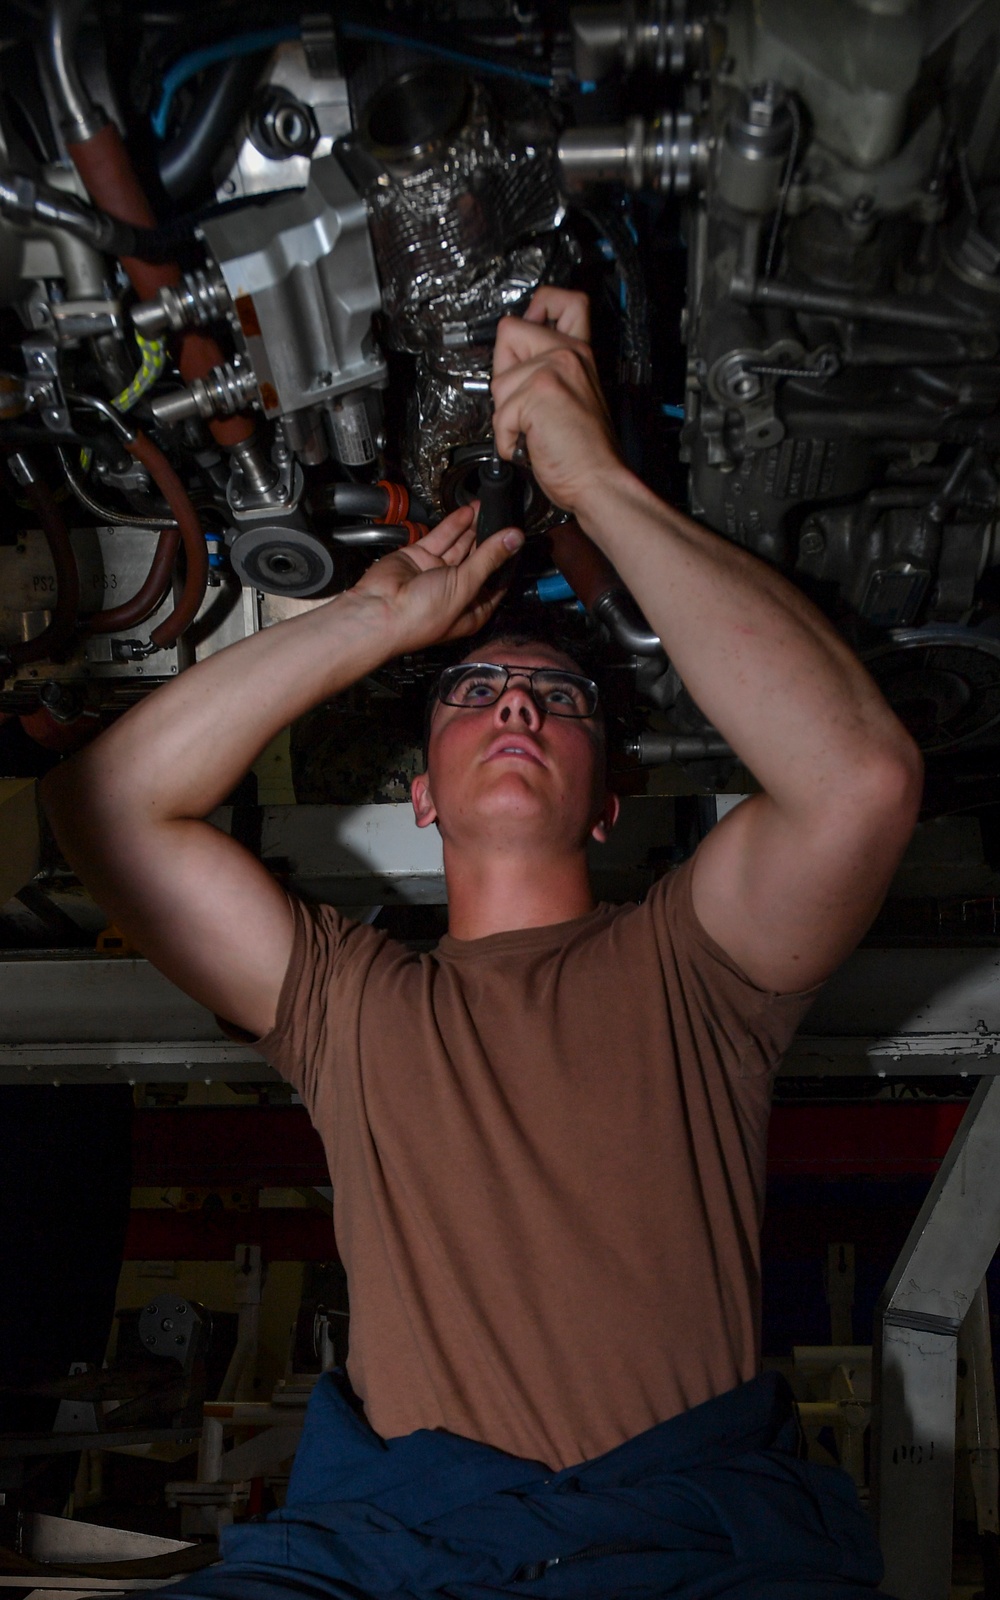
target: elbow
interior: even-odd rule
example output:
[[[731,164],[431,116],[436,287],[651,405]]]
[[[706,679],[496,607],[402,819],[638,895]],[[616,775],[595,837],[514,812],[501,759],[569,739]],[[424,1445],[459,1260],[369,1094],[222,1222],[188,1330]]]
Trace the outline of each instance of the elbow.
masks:
[[[869,826],[875,828],[887,848],[896,847],[901,853],[910,839],[918,821],[924,787],[924,762],[918,747],[904,729],[900,728],[890,748],[880,748],[858,774],[860,793],[859,798]]]

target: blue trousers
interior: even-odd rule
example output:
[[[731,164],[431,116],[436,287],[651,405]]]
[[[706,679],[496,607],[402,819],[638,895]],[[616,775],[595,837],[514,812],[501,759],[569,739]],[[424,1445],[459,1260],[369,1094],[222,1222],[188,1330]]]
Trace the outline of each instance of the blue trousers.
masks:
[[[797,1423],[788,1387],[778,1375],[768,1374],[665,1422],[594,1459],[558,1472],[444,1431],[423,1430],[389,1441],[376,1436],[328,1374],[313,1393],[284,1508],[262,1521],[234,1526],[222,1535],[222,1561],[159,1593],[168,1600],[415,1600],[438,1595],[453,1600],[496,1600],[502,1595],[537,1600],[708,1600],[719,1595],[734,1600],[872,1600],[883,1567],[869,1522],[846,1473],[799,1459]]]

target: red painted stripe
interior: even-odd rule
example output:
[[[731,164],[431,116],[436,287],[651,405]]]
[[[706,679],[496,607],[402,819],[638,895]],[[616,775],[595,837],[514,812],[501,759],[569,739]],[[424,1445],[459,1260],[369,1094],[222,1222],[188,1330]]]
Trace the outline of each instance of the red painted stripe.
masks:
[[[769,1176],[813,1175],[818,1176],[877,1176],[934,1175],[966,1110],[966,1103],[874,1103],[855,1105],[775,1105],[772,1115],[768,1155]]]
[[[327,1184],[329,1180],[323,1148],[302,1107],[183,1107],[167,1110],[140,1110],[135,1113],[133,1139],[133,1183],[144,1186],[185,1185],[258,1188]],[[768,1168],[772,1175],[923,1175],[935,1172],[965,1111],[965,1103],[871,1103],[844,1105],[775,1105],[771,1123]]]
[[[204,1210],[180,1213],[164,1208],[131,1211],[123,1255],[125,1260],[232,1260],[238,1244],[260,1244],[264,1260],[331,1261],[338,1259],[332,1222],[321,1213],[302,1209],[268,1209],[245,1212]]]

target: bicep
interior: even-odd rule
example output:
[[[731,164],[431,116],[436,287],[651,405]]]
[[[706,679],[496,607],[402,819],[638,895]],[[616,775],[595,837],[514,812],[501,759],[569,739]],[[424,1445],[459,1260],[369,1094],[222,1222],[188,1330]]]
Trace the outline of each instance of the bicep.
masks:
[[[808,989],[826,978],[841,964],[867,930],[881,905],[912,830],[915,812],[909,795],[867,795],[860,790],[808,816],[789,818],[766,793],[753,796],[732,810],[700,844],[694,865],[691,891],[695,913],[703,928],[759,987],[785,994]]]

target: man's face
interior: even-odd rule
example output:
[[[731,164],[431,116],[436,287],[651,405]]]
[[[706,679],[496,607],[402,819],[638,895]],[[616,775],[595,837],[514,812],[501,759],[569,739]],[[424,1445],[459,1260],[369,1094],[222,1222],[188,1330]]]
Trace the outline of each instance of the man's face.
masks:
[[[493,705],[471,708],[437,704],[431,720],[427,772],[413,781],[412,796],[418,826],[438,824],[446,841],[503,844],[520,848],[537,846],[561,851],[580,848],[589,836],[605,837],[617,813],[617,800],[606,793],[604,731],[596,720],[547,715],[533,701],[528,678],[512,672],[505,690]],[[545,645],[513,645],[501,641],[466,658],[519,668],[557,667],[580,673],[573,661]]]

